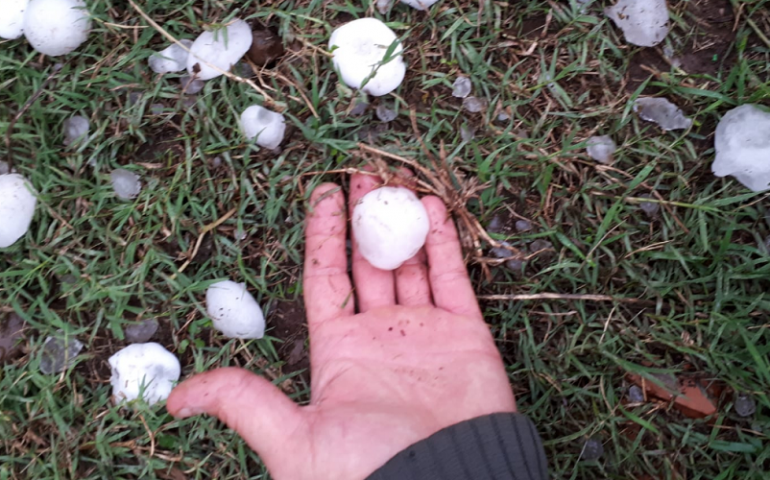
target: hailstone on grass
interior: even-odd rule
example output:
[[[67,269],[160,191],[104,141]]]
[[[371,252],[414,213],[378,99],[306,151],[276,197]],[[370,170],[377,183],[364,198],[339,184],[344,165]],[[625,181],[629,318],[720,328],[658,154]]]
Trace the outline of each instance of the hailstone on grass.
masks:
[[[0,248],[6,248],[10,246],[27,233],[32,220],[36,204],[36,198],[31,184],[21,175],[13,173],[0,175]]]
[[[75,338],[67,335],[60,331],[58,337],[47,337],[43,345],[39,367],[41,372],[45,374],[51,374],[58,373],[74,365],[75,359],[83,347],[83,344]]]
[[[245,284],[231,281],[221,281],[211,285],[206,291],[206,309],[213,322],[214,327],[230,338],[249,339],[258,339],[264,337],[265,325],[264,315],[260,306],[247,290]]]
[[[354,209],[352,221],[353,236],[361,254],[371,265],[383,270],[394,270],[416,254],[425,243],[429,229],[429,220],[427,212],[422,203],[412,191],[406,188],[385,186],[372,191],[359,200]]]
[[[640,46],[649,47],[657,45],[665,38],[669,31],[669,15],[666,0],[620,0],[616,5],[605,9],[605,13],[623,32],[625,38],[629,43]]]
[[[154,53],[148,58],[148,63],[151,69],[156,73],[162,74],[181,71],[186,68],[189,55],[188,50],[175,43],[160,51]],[[190,50],[193,43],[190,39],[184,39],[179,42]]]
[[[110,380],[113,390],[113,397],[117,403],[135,400],[141,396],[149,405],[167,399],[175,383],[180,378],[181,370],[179,361],[173,354],[157,343],[150,343],[138,343],[132,344],[120,350],[108,359],[111,370]]]
[[[440,0],[400,0],[400,2],[418,10],[427,10],[431,6]],[[377,0],[376,5],[381,14],[386,14],[388,10],[391,6],[395,0]]]
[[[0,6],[0,38],[9,39],[17,39],[23,34],[23,19],[25,10],[30,0],[3,0],[2,6]]]
[[[469,78],[462,76],[458,76],[453,84],[453,88],[452,95],[458,98],[466,98],[471,92],[472,88],[472,84]]]
[[[271,149],[276,149],[283,140],[285,131],[285,118],[281,113],[274,112],[258,105],[252,105],[245,110],[241,115],[240,122],[242,130],[246,138],[250,140],[256,138],[256,143],[263,148]]]
[[[403,48],[395,33],[381,21],[374,18],[361,18],[340,26],[332,33],[329,44],[335,69],[339,72],[345,84],[352,88],[361,89],[365,92],[374,96],[386,95],[396,89],[404,79],[406,67],[402,54]],[[390,54],[385,62],[389,50]]]
[[[645,97],[640,97],[634,102],[633,109],[643,120],[653,122],[659,125],[662,129],[667,131],[681,129],[688,129],[692,124],[692,120],[684,115],[681,109],[665,98]]]
[[[35,50],[46,55],[55,56],[67,54],[73,51],[87,39],[91,24],[89,17],[89,13],[83,0],[30,0],[25,12],[23,22],[23,32],[26,38]]]
[[[64,143],[65,146],[70,145],[83,138],[89,133],[89,120],[85,117],[77,115],[65,120],[63,125]]]
[[[111,182],[116,195],[120,200],[130,200],[137,197],[141,189],[141,182],[139,176],[125,169],[119,168],[111,171]]]
[[[617,146],[610,136],[606,135],[600,136],[593,136],[588,139],[586,144],[587,146],[587,152],[590,157],[600,163],[605,164],[611,163],[613,155],[617,148]]]
[[[203,32],[193,43],[190,49],[190,53],[187,59],[187,70],[190,75],[195,75],[201,80],[208,80],[222,75],[222,71],[229,71],[245,54],[251,46],[253,40],[251,28],[244,20],[236,19],[224,28],[213,31]]]
[[[733,109],[726,113],[720,121],[716,129],[715,140],[716,158],[712,165],[712,172],[719,177],[730,175],[734,177],[745,186],[755,192],[762,191],[770,188],[770,113],[755,105],[747,104]]]

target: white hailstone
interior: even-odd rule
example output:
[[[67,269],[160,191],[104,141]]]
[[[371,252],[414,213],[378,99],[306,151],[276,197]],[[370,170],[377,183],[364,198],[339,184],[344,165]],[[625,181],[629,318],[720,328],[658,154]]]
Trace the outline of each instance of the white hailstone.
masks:
[[[424,244],[429,230],[429,220],[427,212],[419,198],[410,190],[402,187],[382,187],[366,194],[357,204],[354,209],[352,221],[353,236],[362,255],[371,265],[383,270],[394,270],[416,254]]]
[[[440,0],[400,0],[400,2],[410,6],[418,10],[426,10],[434,4]]]
[[[464,76],[460,76],[453,82],[453,87],[452,96],[459,98],[466,98],[471,92],[472,88],[472,84],[469,78]]]
[[[382,22],[374,18],[361,18],[340,26],[332,33],[329,44],[335,69],[339,72],[345,84],[352,88],[361,88],[366,93],[376,96],[384,96],[399,87],[405,77],[406,67],[402,54],[403,48],[394,32]],[[397,45],[393,48],[388,62],[383,64],[387,52],[395,41]],[[368,79],[367,83],[361,86]]]
[[[226,337],[242,339],[258,339],[264,337],[265,325],[265,319],[261,308],[252,295],[248,292],[244,283],[238,283],[231,281],[221,281],[211,285],[206,291],[206,309],[213,322],[215,328],[222,332]]]
[[[0,220],[0,248],[6,248],[10,246],[27,233],[32,220],[36,204],[36,198],[31,184],[21,175],[12,173],[0,175]]]
[[[649,47],[657,45],[665,38],[669,31],[669,15],[666,0],[621,0],[615,5],[605,9],[605,13],[622,31],[627,42],[640,46]]]
[[[0,6],[0,38],[9,39],[17,39],[23,34],[23,19],[25,10],[30,0],[3,0],[2,6]]]
[[[590,157],[600,163],[605,164],[611,163],[613,155],[617,148],[617,146],[610,136],[606,135],[600,136],[593,136],[588,139],[586,144],[587,146],[587,152]]]
[[[643,120],[653,122],[659,125],[662,129],[667,131],[681,129],[688,129],[692,124],[692,120],[684,115],[682,110],[665,98],[645,97],[640,97],[634,102],[633,109]]]
[[[241,59],[251,46],[253,39],[251,28],[244,20],[236,19],[225,28],[214,31],[203,32],[193,43],[190,49],[190,54],[187,59],[187,70],[190,75],[195,75],[201,80],[208,80],[222,75],[220,71],[228,71]],[[205,63],[218,67],[213,68]],[[196,75],[197,68],[201,69]]]
[[[73,51],[87,39],[91,24],[89,17],[89,13],[83,0],[30,0],[25,12],[23,22],[23,32],[26,38],[35,50],[46,55],[55,56],[67,54]]]
[[[60,372],[70,367],[75,363],[75,359],[83,347],[83,344],[75,338],[68,337],[60,331],[61,337],[47,337],[42,349],[39,367],[40,371],[46,375]]]
[[[276,149],[283,140],[285,131],[285,119],[283,115],[279,113],[271,111],[261,106],[256,105],[252,105],[245,110],[241,115],[240,121],[242,130],[247,139],[251,140],[256,137],[256,143],[263,148],[271,149]]]
[[[89,131],[89,120],[85,117],[77,115],[65,120],[63,125],[64,145],[70,145],[81,139],[87,135]]]
[[[476,132],[475,128],[469,126],[465,124],[462,124],[459,131],[462,142],[469,142],[475,138],[475,132]]]
[[[487,103],[486,99],[479,98],[474,96],[471,96],[463,99],[463,108],[467,111],[471,113],[477,113],[482,111],[487,107]]]
[[[187,61],[189,54],[187,50],[178,44],[175,43],[160,51],[153,53],[148,60],[149,67],[156,73],[162,74],[181,71],[185,69],[187,65]],[[193,43],[190,39],[183,39],[179,42],[189,49]]]
[[[756,105],[746,104],[733,109],[724,115],[716,128],[715,141],[716,158],[712,165],[712,172],[719,177],[730,175],[734,177],[742,184],[753,191],[762,191],[768,189],[770,184],[770,112],[762,109]]]
[[[158,343],[151,342],[132,344],[120,350],[108,359],[111,370],[110,380],[113,390],[113,397],[116,402],[131,401],[142,397],[149,405],[167,399],[173,388],[174,384],[180,377],[181,369],[179,360],[170,352]]]
[[[111,171],[111,182],[116,195],[120,200],[130,200],[137,197],[141,189],[141,182],[139,176],[127,170],[121,168]]]

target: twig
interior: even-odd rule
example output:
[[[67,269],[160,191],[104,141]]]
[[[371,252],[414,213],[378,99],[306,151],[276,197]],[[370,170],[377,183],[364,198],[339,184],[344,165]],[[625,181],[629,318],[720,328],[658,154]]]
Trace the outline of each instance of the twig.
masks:
[[[8,171],[11,172],[13,168],[13,160],[11,134],[15,124],[22,116],[42,94],[46,87],[63,66],[58,64],[53,66],[52,72],[51,72],[38,89],[25,103],[22,107],[11,120],[7,128],[5,139],[7,154]]]
[[[655,301],[634,298],[622,297],[614,297],[609,295],[589,294],[573,294],[551,293],[540,293],[538,294],[511,294],[481,295],[476,297],[481,300],[524,301],[553,300],[574,300],[583,301],[606,302],[627,303],[649,305],[657,305]]]
[[[201,64],[202,63],[232,80],[249,85],[264,98],[264,102],[276,110],[282,110],[272,97],[266,92],[255,84],[252,80],[243,78],[230,72],[224,70],[197,57]],[[166,38],[177,45],[182,48],[190,54],[190,49],[169,33],[156,22],[149,17],[133,0],[128,0],[130,5],[157,31]]]
[[[179,268],[178,272],[174,273],[171,277],[172,281],[178,274],[183,272],[190,264],[197,254],[204,238],[207,233],[215,229],[233,215],[237,210],[237,208],[233,208],[220,218],[214,222],[203,227],[197,239],[191,254],[184,264]]]

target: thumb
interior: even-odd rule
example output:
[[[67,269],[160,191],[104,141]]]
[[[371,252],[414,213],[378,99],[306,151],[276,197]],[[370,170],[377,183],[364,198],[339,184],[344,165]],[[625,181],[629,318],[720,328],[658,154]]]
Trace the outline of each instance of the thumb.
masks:
[[[300,408],[273,384],[263,378],[244,369],[231,367],[218,369],[196,375],[175,387],[167,400],[167,411],[177,418],[183,418],[203,413],[215,416],[234,430],[260,455],[270,469],[272,460],[279,458],[278,449],[286,450],[291,438],[304,438],[304,435],[294,436],[302,421]]]

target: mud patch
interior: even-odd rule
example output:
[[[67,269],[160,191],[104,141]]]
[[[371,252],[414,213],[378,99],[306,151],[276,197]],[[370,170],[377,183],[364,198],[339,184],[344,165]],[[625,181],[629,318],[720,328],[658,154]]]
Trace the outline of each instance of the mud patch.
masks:
[[[310,366],[308,346],[308,335],[304,305],[300,299],[295,301],[281,301],[275,304],[269,316],[269,321],[273,328],[267,333],[283,342],[278,348],[278,354],[285,363],[281,370],[286,374],[303,371],[299,376],[306,384],[310,385]]]

